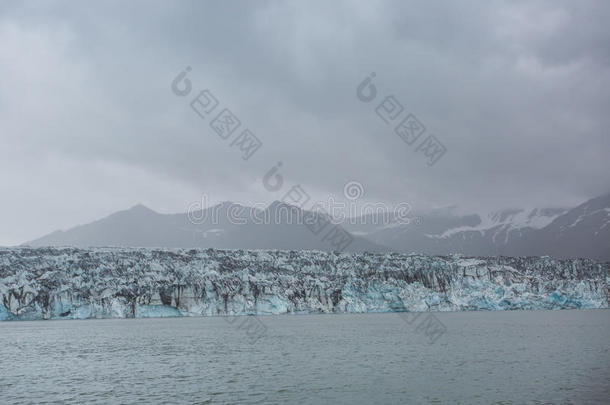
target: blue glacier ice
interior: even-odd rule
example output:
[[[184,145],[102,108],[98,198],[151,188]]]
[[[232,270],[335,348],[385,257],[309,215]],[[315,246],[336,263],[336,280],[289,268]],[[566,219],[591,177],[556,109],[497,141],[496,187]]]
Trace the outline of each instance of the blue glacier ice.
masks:
[[[262,314],[421,311],[609,308],[610,264],[584,259],[555,260],[549,257],[494,257],[430,256],[358,253],[354,254],[313,251],[269,251],[100,248],[0,248],[0,320],[20,320],[245,315]]]

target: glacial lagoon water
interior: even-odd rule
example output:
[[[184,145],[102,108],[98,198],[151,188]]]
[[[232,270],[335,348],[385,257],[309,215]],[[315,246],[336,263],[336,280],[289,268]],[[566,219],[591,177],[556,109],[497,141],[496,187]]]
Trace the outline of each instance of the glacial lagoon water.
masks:
[[[148,404],[263,403],[301,403],[388,404],[392,403],[527,404],[601,404],[610,402],[610,310],[568,310],[562,311],[462,312],[433,314],[444,327],[443,333],[431,339],[420,320],[395,314],[291,315],[282,316],[46,321],[0,322],[0,404],[50,403]]]

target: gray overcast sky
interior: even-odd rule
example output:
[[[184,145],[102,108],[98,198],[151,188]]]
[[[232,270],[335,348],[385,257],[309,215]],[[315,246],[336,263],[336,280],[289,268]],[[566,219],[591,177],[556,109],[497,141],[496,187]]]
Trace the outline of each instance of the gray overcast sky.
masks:
[[[0,8],[0,245],[21,243],[57,229],[65,229],[141,203],[161,212],[182,212],[205,193],[211,201],[270,202],[284,193],[271,193],[261,186],[261,177],[279,160],[287,185],[299,183],[315,198],[341,197],[344,183],[354,180],[364,184],[367,201],[409,202],[416,210],[456,204],[466,211],[539,206],[571,206],[610,190],[610,138],[608,132],[610,121],[610,1],[471,2],[388,1],[214,2],[3,2]],[[188,107],[191,96],[182,98],[173,95],[169,83],[188,65],[194,92],[209,88],[265,145],[247,162]],[[406,144],[373,112],[378,100],[392,94],[447,147],[447,154],[430,168],[422,155]],[[356,86],[373,71],[379,99],[368,105],[356,99]]]

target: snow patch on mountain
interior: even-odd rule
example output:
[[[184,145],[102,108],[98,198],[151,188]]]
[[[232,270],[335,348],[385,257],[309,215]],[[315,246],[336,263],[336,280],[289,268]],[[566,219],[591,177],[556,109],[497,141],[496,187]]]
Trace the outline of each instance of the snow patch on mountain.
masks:
[[[521,233],[524,228],[535,229],[541,229],[550,224],[553,220],[568,211],[564,209],[540,209],[536,208],[531,210],[519,209],[509,209],[490,213],[486,215],[480,216],[481,222],[475,226],[463,226],[449,229],[438,235],[426,235],[432,238],[451,238],[460,233],[477,232],[483,237],[487,232],[492,233],[492,239],[494,243],[499,242],[498,238],[503,236],[503,243],[507,243],[512,231]]]

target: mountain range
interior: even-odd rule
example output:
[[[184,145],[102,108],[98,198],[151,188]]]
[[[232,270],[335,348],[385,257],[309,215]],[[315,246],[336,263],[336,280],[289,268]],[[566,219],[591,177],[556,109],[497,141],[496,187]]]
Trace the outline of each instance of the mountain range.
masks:
[[[247,249],[315,250],[344,250],[348,252],[394,252],[436,255],[462,254],[470,256],[549,256],[561,258],[583,257],[610,261],[610,193],[590,200],[574,208],[507,209],[484,215],[475,214],[460,215],[450,210],[439,210],[417,215],[408,224],[393,220],[380,213],[348,219],[339,224],[327,215],[304,210],[295,206],[276,201],[263,210],[227,202],[206,209],[178,214],[160,214],[140,204],[99,220],[64,231],[57,231],[24,244],[32,246],[69,246],[82,247],[105,246],[140,247]],[[320,230],[312,225],[311,217],[328,224]]]

